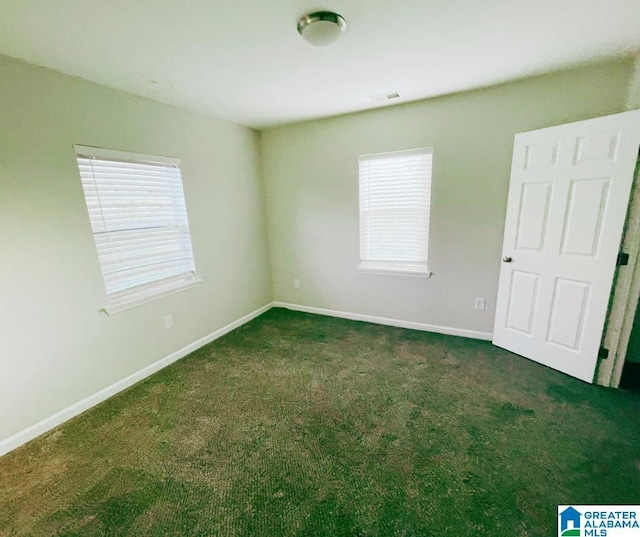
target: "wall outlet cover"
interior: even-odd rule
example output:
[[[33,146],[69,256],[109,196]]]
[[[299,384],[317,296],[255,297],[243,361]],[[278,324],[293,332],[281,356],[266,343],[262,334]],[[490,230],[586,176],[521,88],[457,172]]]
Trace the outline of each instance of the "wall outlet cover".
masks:
[[[485,310],[486,306],[486,298],[478,297],[475,300],[475,309],[478,310]]]

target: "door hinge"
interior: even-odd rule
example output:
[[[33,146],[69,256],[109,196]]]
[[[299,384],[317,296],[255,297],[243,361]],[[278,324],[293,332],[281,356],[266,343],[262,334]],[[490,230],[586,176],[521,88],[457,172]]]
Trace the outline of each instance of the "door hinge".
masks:
[[[623,266],[628,265],[629,261],[629,254],[621,252],[618,254],[617,261],[617,266]]]
[[[599,359],[604,359],[608,358],[609,352],[609,350],[603,347],[602,347],[599,349],[598,356]]]

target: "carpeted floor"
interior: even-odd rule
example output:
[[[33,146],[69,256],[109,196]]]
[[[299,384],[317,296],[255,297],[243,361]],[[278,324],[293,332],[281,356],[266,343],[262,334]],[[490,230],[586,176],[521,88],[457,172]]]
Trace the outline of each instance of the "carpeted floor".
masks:
[[[640,396],[591,386],[479,341],[316,316],[275,309],[35,441],[0,459],[0,536],[102,535],[327,536],[555,536],[557,503],[640,503]]]

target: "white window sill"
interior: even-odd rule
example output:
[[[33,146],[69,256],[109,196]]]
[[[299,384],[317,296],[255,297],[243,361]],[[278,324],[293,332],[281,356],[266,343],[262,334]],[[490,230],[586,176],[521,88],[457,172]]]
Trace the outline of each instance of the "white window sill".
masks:
[[[410,277],[427,278],[431,277],[433,273],[429,271],[426,265],[396,263],[390,262],[383,262],[361,261],[357,268],[358,272],[385,275]]]
[[[203,281],[199,278],[189,276],[189,277],[156,283],[142,288],[110,297],[104,309],[107,314],[110,315],[138,306],[199,285]]]

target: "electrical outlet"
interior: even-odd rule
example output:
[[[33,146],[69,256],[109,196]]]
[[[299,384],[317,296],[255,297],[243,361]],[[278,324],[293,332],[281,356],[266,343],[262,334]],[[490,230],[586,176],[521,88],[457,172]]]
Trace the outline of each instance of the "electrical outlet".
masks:
[[[173,321],[173,316],[170,314],[164,316],[164,327],[165,329],[169,329],[173,327],[174,326]]]
[[[295,278],[293,282],[293,284],[294,288],[299,289],[300,287],[300,280],[297,278]]]
[[[475,302],[475,309],[478,310],[485,310],[486,306],[486,298],[478,297],[476,297]]]

